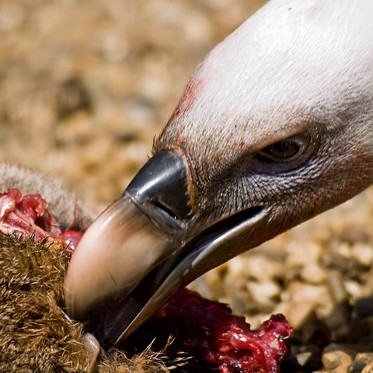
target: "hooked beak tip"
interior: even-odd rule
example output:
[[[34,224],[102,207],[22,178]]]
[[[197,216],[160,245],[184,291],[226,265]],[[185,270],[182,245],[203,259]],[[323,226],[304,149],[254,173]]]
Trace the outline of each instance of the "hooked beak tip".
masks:
[[[129,197],[124,196],[103,212],[84,234],[71,259],[68,269],[64,285],[66,308],[70,316],[79,320],[84,320],[101,311],[107,306],[106,301],[123,298],[136,286],[141,279],[163,255],[165,248],[169,243],[164,234],[151,224]]]

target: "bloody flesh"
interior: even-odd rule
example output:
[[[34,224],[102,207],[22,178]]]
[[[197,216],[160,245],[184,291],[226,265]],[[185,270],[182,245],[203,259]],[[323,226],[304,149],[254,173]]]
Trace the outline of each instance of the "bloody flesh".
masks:
[[[67,245],[70,250],[74,249],[83,233],[78,231],[70,230],[62,231],[58,222],[54,215],[49,211],[47,203],[40,194],[23,195],[17,188],[11,188],[6,192],[0,194],[0,231],[6,234],[16,234],[23,238],[33,237],[37,241],[43,240],[52,241],[61,240]]]
[[[279,372],[279,365],[289,351],[283,340],[292,333],[292,329],[282,314],[274,315],[266,321],[255,331],[250,331],[250,325],[246,323],[244,318],[232,315],[231,309],[227,305],[205,299],[196,293],[184,288],[159,310],[156,316],[156,322],[160,322],[162,327],[167,328],[175,337],[175,343],[180,350],[186,351],[200,358],[223,373],[257,373],[261,372],[272,373]]]

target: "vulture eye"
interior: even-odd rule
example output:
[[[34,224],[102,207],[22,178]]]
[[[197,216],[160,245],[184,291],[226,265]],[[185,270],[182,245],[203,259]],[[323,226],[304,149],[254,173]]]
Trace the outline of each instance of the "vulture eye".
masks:
[[[308,144],[308,139],[303,136],[296,136],[277,142],[268,146],[262,150],[256,156],[270,162],[287,162],[296,158],[301,155],[304,151]]]
[[[313,136],[309,133],[299,134],[274,143],[264,148],[253,156],[252,168],[259,172],[271,174],[287,172],[301,166],[307,161],[308,161],[318,146],[320,141],[320,137],[318,131],[316,131]]]

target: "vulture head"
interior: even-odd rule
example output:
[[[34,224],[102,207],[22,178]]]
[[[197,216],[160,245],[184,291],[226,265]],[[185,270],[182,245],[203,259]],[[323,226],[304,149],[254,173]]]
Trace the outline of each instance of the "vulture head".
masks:
[[[65,291],[68,310],[75,319],[89,319],[98,315],[103,318],[102,339],[107,346],[124,340],[177,291],[208,270],[302,222],[353,197],[373,182],[373,3],[369,0],[272,0],[210,52],[191,78],[177,107],[163,131],[154,143],[153,155],[138,173],[120,198],[104,211],[86,232],[71,261],[65,283]]]

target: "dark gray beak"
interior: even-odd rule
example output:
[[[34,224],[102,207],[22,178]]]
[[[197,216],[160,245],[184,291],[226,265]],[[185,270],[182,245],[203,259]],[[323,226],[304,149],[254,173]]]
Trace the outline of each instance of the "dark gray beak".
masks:
[[[160,151],[145,164],[128,187],[121,198],[108,207],[89,228],[83,237],[72,257],[65,282],[65,299],[68,313],[75,319],[82,320],[101,319],[102,326],[100,334],[101,343],[108,347],[123,341],[156,312],[171,296],[199,276],[236,255],[262,242],[261,234],[269,217],[268,210],[260,206],[253,206],[229,216],[223,216],[220,220],[211,222],[206,216],[201,219],[194,181],[186,158],[182,151],[178,149]]]

